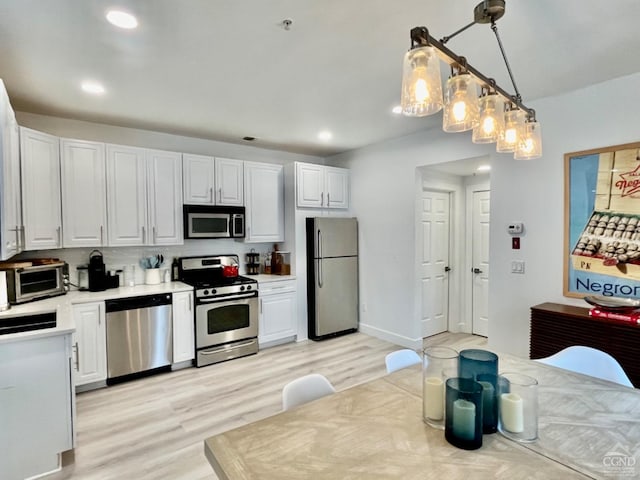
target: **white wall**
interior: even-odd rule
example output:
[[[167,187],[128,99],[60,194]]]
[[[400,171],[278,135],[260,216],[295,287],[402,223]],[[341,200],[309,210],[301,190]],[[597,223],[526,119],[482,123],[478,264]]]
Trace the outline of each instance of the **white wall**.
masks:
[[[489,344],[491,348],[524,356],[528,355],[530,306],[546,301],[587,305],[580,300],[564,298],[562,294],[564,198],[563,181],[563,155],[568,152],[639,141],[640,110],[637,106],[640,100],[640,74],[635,74],[571,93],[530,103],[535,108],[543,129],[544,157],[531,161],[515,161],[509,154],[495,154],[494,146],[474,145],[470,133],[446,134],[437,129],[418,133],[329,158],[326,163],[349,167],[352,172],[352,213],[359,218],[360,232],[361,302],[366,304],[367,312],[361,312],[361,322],[369,332],[384,338],[394,336],[406,343],[416,342],[416,319],[414,308],[415,216],[416,167],[490,154],[492,160],[491,183],[491,277],[489,297]],[[521,240],[521,250],[512,251],[506,226],[515,220],[524,222],[526,231]],[[525,275],[510,274],[510,266],[513,259],[525,260]]]

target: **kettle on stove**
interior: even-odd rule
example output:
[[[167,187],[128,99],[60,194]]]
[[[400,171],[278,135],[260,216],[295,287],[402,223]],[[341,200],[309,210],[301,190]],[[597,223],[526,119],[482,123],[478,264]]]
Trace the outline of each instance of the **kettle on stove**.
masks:
[[[98,250],[94,250],[90,253],[88,269],[89,291],[102,291],[107,289],[107,283],[106,268],[104,262],[102,253]]]

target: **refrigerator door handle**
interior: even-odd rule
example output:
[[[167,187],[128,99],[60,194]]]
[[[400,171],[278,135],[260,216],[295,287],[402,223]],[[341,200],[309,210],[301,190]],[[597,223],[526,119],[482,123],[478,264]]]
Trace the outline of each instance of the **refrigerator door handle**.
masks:
[[[323,283],[322,264],[322,258],[319,258],[318,261],[318,287],[321,288],[323,287]]]
[[[321,231],[322,230],[318,229],[317,234],[317,246],[318,250],[317,254],[318,258],[322,258],[323,257],[322,252],[322,236]]]

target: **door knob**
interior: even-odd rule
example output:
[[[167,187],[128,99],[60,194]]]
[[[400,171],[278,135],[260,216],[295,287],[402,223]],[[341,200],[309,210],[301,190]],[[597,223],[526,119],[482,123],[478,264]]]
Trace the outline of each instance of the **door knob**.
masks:
[[[481,270],[477,268],[473,268],[472,271],[475,274],[479,274],[483,272]]]
[[[445,266],[444,269],[445,272],[447,272],[451,271],[451,268],[449,266]]]

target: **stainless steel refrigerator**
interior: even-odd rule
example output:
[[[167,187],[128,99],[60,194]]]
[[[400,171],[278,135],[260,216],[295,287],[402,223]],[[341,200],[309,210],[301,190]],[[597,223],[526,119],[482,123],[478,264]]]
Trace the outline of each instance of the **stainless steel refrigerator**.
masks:
[[[340,218],[315,217],[306,219],[307,261],[308,334],[311,339],[318,340],[357,331],[358,321],[358,227],[356,218]]]

